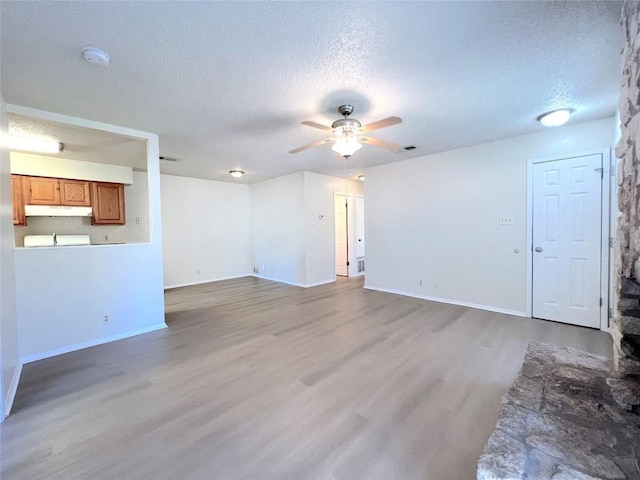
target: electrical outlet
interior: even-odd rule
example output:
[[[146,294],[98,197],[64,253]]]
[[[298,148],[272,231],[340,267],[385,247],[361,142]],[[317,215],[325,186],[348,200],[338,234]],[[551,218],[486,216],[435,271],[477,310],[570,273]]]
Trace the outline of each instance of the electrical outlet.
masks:
[[[139,225],[140,223],[141,225],[141,217],[136,217],[135,219],[135,223]]]
[[[424,284],[423,283],[422,279],[421,281],[420,279],[418,283],[420,284],[418,285],[420,285]]]
[[[515,220],[513,216],[499,216],[499,222],[498,220],[499,225],[513,225],[515,224]]]
[[[259,268],[257,267],[253,267],[253,273],[258,274],[259,272]]]
[[[439,287],[439,282],[436,281],[434,282],[433,283],[434,288],[438,289]]]
[[[107,241],[109,240],[109,236],[107,235],[103,235],[103,241]]]
[[[263,264],[260,270],[263,272],[266,271],[266,268],[264,264]]]
[[[200,275],[200,270],[198,270],[200,269],[196,270],[196,274],[199,275]]]
[[[110,320],[109,315],[103,315],[102,318],[102,324],[106,324],[110,323]]]

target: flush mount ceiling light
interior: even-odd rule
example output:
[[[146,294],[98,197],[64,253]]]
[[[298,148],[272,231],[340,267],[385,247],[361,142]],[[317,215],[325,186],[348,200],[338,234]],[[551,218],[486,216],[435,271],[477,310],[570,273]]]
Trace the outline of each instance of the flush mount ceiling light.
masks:
[[[98,48],[90,46],[83,48],[82,53],[85,60],[93,64],[100,66],[105,66],[109,65],[110,60],[110,56],[105,52]]]
[[[51,154],[60,153],[65,145],[55,140],[36,138],[14,136],[10,136],[8,147],[11,150],[15,150],[36,153],[46,153]]]
[[[230,170],[229,173],[232,177],[237,178],[239,178],[243,176],[245,172],[241,170],[235,169],[234,170]]]
[[[365,178],[365,176],[363,175],[359,175],[357,178],[362,182],[364,182]]]
[[[543,125],[549,127],[560,126],[566,123],[569,119],[573,112],[573,109],[558,109],[541,115],[536,119]]]

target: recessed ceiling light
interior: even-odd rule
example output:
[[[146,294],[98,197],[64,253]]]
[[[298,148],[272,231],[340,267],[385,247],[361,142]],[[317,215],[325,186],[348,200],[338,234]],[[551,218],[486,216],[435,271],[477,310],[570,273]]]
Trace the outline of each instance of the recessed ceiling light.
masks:
[[[14,136],[10,136],[8,146],[10,150],[14,150],[38,153],[59,153],[63,150],[64,146],[63,144],[55,140]]]
[[[243,176],[245,172],[241,170],[235,169],[234,170],[230,170],[229,172],[233,178],[239,178]]]
[[[549,127],[560,126],[566,123],[569,119],[573,112],[573,109],[559,109],[541,115],[536,119],[543,125]]]
[[[95,47],[85,47],[82,51],[83,56],[85,60],[93,64],[100,66],[105,66],[109,65],[110,60],[110,56],[106,53],[100,49]]]

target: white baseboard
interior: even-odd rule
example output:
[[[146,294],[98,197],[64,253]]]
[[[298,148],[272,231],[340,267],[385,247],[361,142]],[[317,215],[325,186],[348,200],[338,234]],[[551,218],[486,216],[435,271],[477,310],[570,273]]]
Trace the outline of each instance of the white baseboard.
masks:
[[[190,282],[164,286],[164,290],[166,290],[183,287],[190,286],[198,285],[207,283],[211,283],[225,280],[229,280],[251,276],[248,272],[247,274],[243,274],[234,276],[224,277],[199,281],[195,282]]]
[[[286,281],[279,279],[265,276],[257,274],[253,274],[254,277],[262,279],[276,282],[299,287],[304,288],[308,288],[322,285],[335,282],[335,279],[318,282],[310,284],[305,284],[297,283]]]
[[[435,297],[408,292],[397,290],[389,289],[367,285],[366,284],[363,288],[387,293],[400,295],[432,301],[479,309],[499,313],[523,317],[527,317],[526,312],[507,309],[492,306],[460,301],[443,298],[439,297]]]
[[[163,323],[137,330],[122,333],[107,337],[104,337],[89,341],[66,346],[54,349],[25,356],[21,358],[21,362],[25,364],[63,354],[83,349],[102,344],[108,343],[119,340],[162,329],[167,328],[167,324]]]
[[[335,279],[323,281],[305,285],[304,288],[308,288],[318,286],[327,284],[331,283],[335,283],[336,279],[334,278]]]
[[[10,413],[14,402],[18,386],[22,371],[23,363],[20,362],[16,365],[8,391],[3,403],[4,408],[0,422],[4,420]]]
[[[253,277],[265,280],[273,281],[275,282],[282,283],[293,286],[304,288],[303,284],[286,281],[279,279],[262,275],[258,274],[252,274]]]

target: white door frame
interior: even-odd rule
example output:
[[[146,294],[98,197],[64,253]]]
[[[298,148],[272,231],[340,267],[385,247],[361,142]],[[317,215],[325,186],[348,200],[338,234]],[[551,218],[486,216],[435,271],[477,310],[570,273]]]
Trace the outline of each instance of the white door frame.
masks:
[[[609,268],[610,262],[610,241],[611,181],[613,169],[611,162],[611,148],[607,148],[532,159],[527,160],[527,200],[526,241],[526,317],[532,317],[532,280],[533,270],[532,266],[533,260],[533,168],[534,164],[598,154],[602,156],[602,164],[603,168],[601,222],[602,227],[601,238],[601,280],[600,293],[602,300],[602,304],[600,308],[600,331],[610,331],[609,320],[609,296],[610,274]]]

